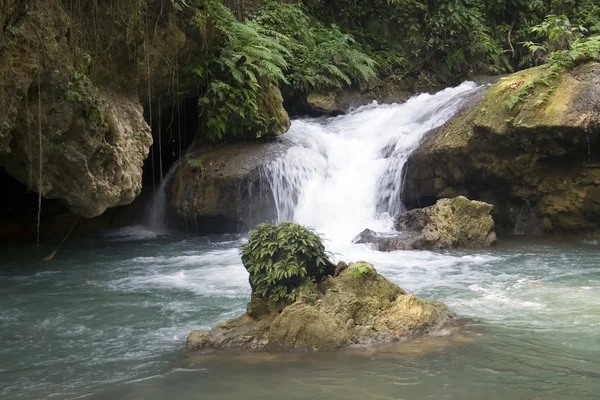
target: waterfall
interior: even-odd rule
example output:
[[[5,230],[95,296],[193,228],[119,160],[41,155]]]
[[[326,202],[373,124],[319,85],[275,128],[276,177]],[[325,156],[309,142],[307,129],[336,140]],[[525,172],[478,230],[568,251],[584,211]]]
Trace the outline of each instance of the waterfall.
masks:
[[[402,170],[411,152],[417,148],[425,133],[445,123],[458,111],[463,101],[478,88],[470,81],[457,87],[444,90],[434,95],[426,94],[419,95],[402,104],[365,106],[337,118],[296,120],[283,138],[291,143],[286,154],[266,166],[266,172],[274,195],[279,221],[294,221],[314,228],[331,240],[338,241],[349,241],[365,227],[380,232],[393,230],[392,217],[403,210],[401,201],[402,179]]]
[[[166,174],[154,195],[154,199],[152,205],[148,218],[145,224],[149,230],[158,233],[164,233],[168,230],[167,211],[169,205],[166,190],[170,182],[172,176],[180,161],[177,161],[171,168],[167,174]]]

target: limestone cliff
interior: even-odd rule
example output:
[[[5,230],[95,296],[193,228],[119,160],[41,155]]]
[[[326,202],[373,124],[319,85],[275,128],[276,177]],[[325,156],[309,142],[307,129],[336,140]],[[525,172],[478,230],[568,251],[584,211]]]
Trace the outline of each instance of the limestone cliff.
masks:
[[[143,167],[153,141],[150,125],[172,125],[175,119],[198,120],[198,85],[185,74],[185,68],[206,55],[220,41],[212,29],[200,30],[194,22],[199,6],[176,7],[176,2],[154,0],[123,2],[90,2],[7,0],[0,8],[0,156],[0,167],[33,192],[40,192],[46,199],[59,199],[74,213],[87,218],[98,216],[108,208],[131,203],[141,192]],[[289,127],[289,120],[278,88],[267,83],[262,85],[259,111],[268,123],[268,133],[281,134]],[[182,117],[181,104],[189,99],[194,106],[187,117]],[[178,128],[177,158],[187,145],[181,143],[181,128]],[[161,145],[175,141],[168,135],[162,135]],[[197,132],[188,129],[188,144]],[[165,123],[159,121],[163,109],[162,117],[170,120]]]

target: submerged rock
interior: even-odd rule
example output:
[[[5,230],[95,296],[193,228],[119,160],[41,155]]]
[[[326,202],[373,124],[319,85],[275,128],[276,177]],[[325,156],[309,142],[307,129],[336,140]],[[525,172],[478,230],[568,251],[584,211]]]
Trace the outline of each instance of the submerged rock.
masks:
[[[370,266],[368,272],[358,273],[352,264],[338,275],[328,278],[320,284],[316,298],[303,298],[286,307],[279,313],[272,313],[256,318],[246,314],[223,323],[210,331],[194,331],[187,338],[186,346],[188,350],[223,348],[240,348],[246,350],[288,351],[293,350],[313,351],[338,349],[356,345],[366,345],[400,340],[426,334],[437,330],[454,318],[454,314],[442,303],[435,301],[426,301],[409,294],[379,274]]]
[[[410,209],[432,204],[438,199],[462,195],[494,204],[494,216],[501,231],[528,234],[559,232],[574,233],[594,230],[600,228],[600,109],[600,64],[593,62],[579,66],[557,77],[549,76],[550,72],[542,67],[522,71],[502,80],[490,88],[483,99],[451,120],[443,126],[428,133],[420,146],[409,158],[405,168],[403,200]]]
[[[491,214],[494,206],[478,201],[473,201],[461,196],[456,198],[439,200],[434,206],[413,210],[400,215],[396,218],[395,227],[399,233],[392,235],[379,234],[369,230],[365,230],[354,240],[358,243],[374,243],[380,251],[387,251],[421,249],[477,248],[490,246],[496,242],[495,224]]]
[[[379,251],[386,252],[401,250],[410,250],[414,249],[413,244],[418,236],[419,232],[380,233],[367,229],[366,229],[354,238],[353,242],[359,244],[374,244]]]

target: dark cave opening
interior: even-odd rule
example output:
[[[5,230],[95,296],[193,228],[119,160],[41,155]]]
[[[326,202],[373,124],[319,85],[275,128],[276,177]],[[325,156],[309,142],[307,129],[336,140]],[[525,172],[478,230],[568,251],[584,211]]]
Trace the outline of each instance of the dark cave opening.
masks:
[[[151,126],[152,130],[153,142],[149,155],[144,164],[143,183],[144,188],[150,186],[154,188],[158,187],[176,161],[180,159],[194,142],[199,127],[198,102],[198,97],[194,96],[182,100],[178,103],[174,103],[167,105],[153,104],[153,113]],[[149,107],[145,107],[146,120],[149,121]]]

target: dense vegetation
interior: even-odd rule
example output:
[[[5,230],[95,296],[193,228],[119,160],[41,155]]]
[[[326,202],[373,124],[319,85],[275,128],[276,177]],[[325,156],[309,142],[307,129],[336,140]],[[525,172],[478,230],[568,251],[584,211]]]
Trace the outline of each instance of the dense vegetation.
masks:
[[[250,276],[250,283],[254,294],[274,303],[295,301],[302,291],[314,291],[316,283],[326,275],[331,266],[323,244],[319,235],[300,225],[292,223],[283,223],[277,226],[264,223],[257,226],[250,236],[249,241],[242,250],[242,261]]]
[[[205,136],[214,141],[222,140],[224,136],[244,136],[249,131],[259,137],[268,133],[269,121],[265,119],[261,97],[267,83],[303,92],[337,89],[349,86],[356,86],[376,76],[394,75],[399,78],[426,71],[448,83],[453,83],[475,74],[497,74],[537,65],[546,61],[567,63],[593,56],[598,46],[597,35],[600,31],[600,6],[593,0],[556,1],[552,0],[429,0],[307,0],[292,4],[271,0],[263,1],[261,7],[248,9],[236,18],[231,10],[217,0],[203,0],[195,21],[200,30],[215,28],[220,39],[208,58],[201,60],[190,68],[203,92],[199,104],[204,111]]]
[[[160,107],[160,97],[171,96],[166,102],[181,104],[182,97],[198,96],[199,133],[202,140],[216,142],[225,140],[267,136],[273,132],[278,114],[272,112],[281,103],[277,87],[289,99],[301,99],[309,92],[334,90],[350,87],[365,88],[370,80],[390,77],[395,82],[433,78],[438,84],[454,84],[472,75],[504,73],[549,62],[563,66],[596,56],[600,31],[600,4],[595,0],[236,0],[138,0],[127,2],[96,0],[69,1],[65,0],[37,1],[8,0],[0,5],[0,49],[12,50],[15,67],[5,74],[9,86],[18,81],[13,75],[22,73],[16,66],[32,64],[20,59],[29,47],[39,52],[38,63],[49,64],[52,58],[71,64],[69,75],[88,77],[93,84],[113,86],[117,90],[137,91],[148,106]],[[23,32],[18,21],[23,13],[37,9],[41,32]]]

